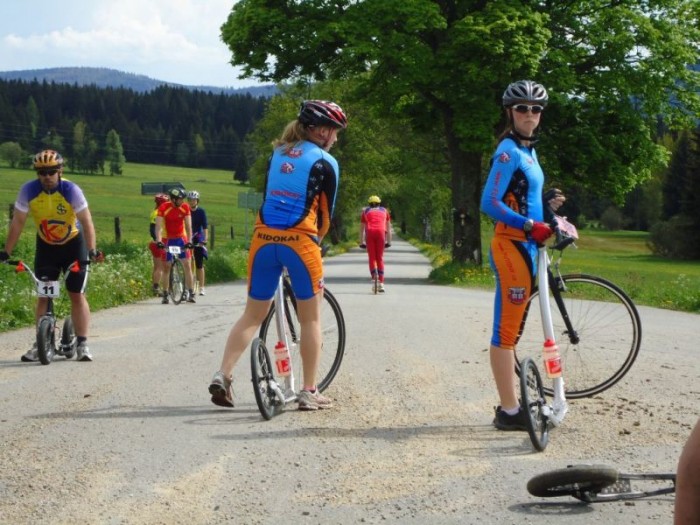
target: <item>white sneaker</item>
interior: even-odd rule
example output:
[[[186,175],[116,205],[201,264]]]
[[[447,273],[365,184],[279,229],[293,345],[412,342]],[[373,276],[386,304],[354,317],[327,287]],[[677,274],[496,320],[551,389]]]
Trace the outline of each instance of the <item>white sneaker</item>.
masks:
[[[35,362],[39,360],[38,354],[38,350],[36,342],[35,342],[30,350],[25,353],[25,354],[21,356],[21,361],[24,362]]]
[[[378,291],[381,293],[385,292],[384,283],[380,282],[378,284]]]
[[[206,293],[204,288],[201,288],[199,292],[200,297],[201,296],[205,296],[206,294]]]
[[[298,395],[297,399],[298,405],[298,409],[304,411],[311,411],[323,409],[333,408],[332,400],[324,396],[317,390],[314,393],[307,390],[301,390]]]
[[[81,342],[77,348],[77,361],[92,361],[93,359],[88,346],[86,342]]]

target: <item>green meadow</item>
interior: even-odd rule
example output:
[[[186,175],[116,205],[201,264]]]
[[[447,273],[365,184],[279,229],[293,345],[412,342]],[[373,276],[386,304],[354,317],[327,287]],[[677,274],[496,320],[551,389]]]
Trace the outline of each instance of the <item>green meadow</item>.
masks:
[[[197,190],[201,196],[200,204],[207,212],[209,223],[215,226],[216,240],[230,240],[232,228],[235,237],[243,237],[247,230],[249,235],[253,219],[253,212],[238,207],[238,193],[251,191],[251,187],[234,181],[232,171],[206,170],[126,163],[123,176],[84,175],[64,172],[64,177],[77,183],[83,190],[88,200],[95,224],[100,245],[115,240],[115,218],[119,217],[122,240],[146,243],[149,239],[149,216],[154,206],[153,195],[141,195],[141,184],[145,182],[181,182],[187,190]],[[0,167],[0,203],[5,211],[14,201],[21,184],[36,177],[33,171]],[[27,227],[25,235],[34,235]]]
[[[618,231],[614,232],[586,229],[580,231],[576,247],[569,247],[564,251],[560,266],[562,273],[585,273],[600,276],[618,285],[639,305],[700,313],[700,262],[671,260],[653,255],[647,244],[648,233],[643,232]],[[436,247],[415,243],[433,262],[434,269],[430,276],[437,283],[492,289],[494,285],[494,279],[486,258],[484,267],[463,266],[450,263],[450,253]],[[488,254],[492,229],[491,225],[482,227],[482,246],[484,253]]]

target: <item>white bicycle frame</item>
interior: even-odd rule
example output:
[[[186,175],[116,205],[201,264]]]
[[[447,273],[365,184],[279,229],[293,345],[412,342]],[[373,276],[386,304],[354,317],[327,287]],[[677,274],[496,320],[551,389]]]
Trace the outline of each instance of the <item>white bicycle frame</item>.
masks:
[[[286,329],[286,315],[284,309],[284,289],[283,280],[287,270],[285,268],[279,278],[278,285],[273,298],[273,303],[275,311],[275,320],[278,339],[278,344],[282,343],[287,350],[289,358],[289,375],[283,378],[282,385],[274,379],[270,381],[270,386],[274,391],[280,403],[285,404],[295,401],[297,397],[295,385],[294,369],[292,363],[292,356],[293,351],[297,351],[297,343],[291,342]],[[276,356],[273,351],[271,356],[276,362]],[[268,354],[272,349],[268,349]]]
[[[538,246],[538,273],[539,303],[545,340],[549,339],[556,342],[554,332],[550,304],[548,271],[550,259],[546,246]],[[553,379],[553,387],[554,397],[551,406],[547,405],[542,408],[542,413],[555,426],[559,426],[562,422],[568,410],[568,406],[564,390],[564,380],[563,376],[565,371],[563,369],[562,376]]]

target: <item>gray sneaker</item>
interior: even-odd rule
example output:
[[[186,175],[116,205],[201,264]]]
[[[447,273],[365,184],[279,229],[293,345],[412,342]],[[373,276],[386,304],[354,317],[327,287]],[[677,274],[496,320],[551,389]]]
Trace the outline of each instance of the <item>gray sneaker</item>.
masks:
[[[30,350],[28,350],[25,354],[21,356],[21,361],[24,362],[35,362],[39,360],[38,354],[38,350],[36,342],[35,342]]]
[[[209,388],[209,392],[211,395],[211,401],[216,405],[224,407],[234,407],[232,384],[232,377],[226,378],[221,371],[217,371],[213,377]]]
[[[314,393],[307,390],[301,390],[297,399],[299,410],[309,411],[332,408],[332,400],[324,396],[317,390]]]
[[[93,359],[88,347],[87,343],[83,341],[77,347],[77,361],[92,361]]]

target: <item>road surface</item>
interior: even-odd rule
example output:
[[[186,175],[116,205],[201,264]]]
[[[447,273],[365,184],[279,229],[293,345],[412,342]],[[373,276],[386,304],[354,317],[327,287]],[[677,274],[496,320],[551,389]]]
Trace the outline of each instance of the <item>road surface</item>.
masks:
[[[250,384],[249,355],[246,351],[234,374],[236,409],[223,409],[210,404],[207,386],[219,363],[228,330],[244,306],[245,282],[211,286],[197,304],[161,305],[158,298],[93,314],[91,341],[94,363],[57,360],[49,366],[19,362],[34,337],[29,329],[0,334],[0,523],[198,524],[221,523],[296,523],[507,524],[672,523],[673,496],[627,504],[613,503],[589,506],[572,499],[543,500],[527,494],[526,481],[538,473],[576,463],[605,463],[631,472],[674,471],[679,453],[699,414],[700,366],[696,345],[700,337],[700,316],[640,307],[644,330],[642,352],[628,376],[605,394],[572,403],[564,424],[553,432],[546,452],[534,452],[526,433],[498,432],[491,425],[496,398],[487,352],[492,312],[492,292],[430,285],[428,260],[398,238],[387,254],[387,294],[372,296],[365,252],[358,249],[326,261],[327,284],[342,305],[348,330],[347,353],[340,372],[326,393],[336,400],[335,409],[311,414],[289,410],[267,423],[259,415]]]

